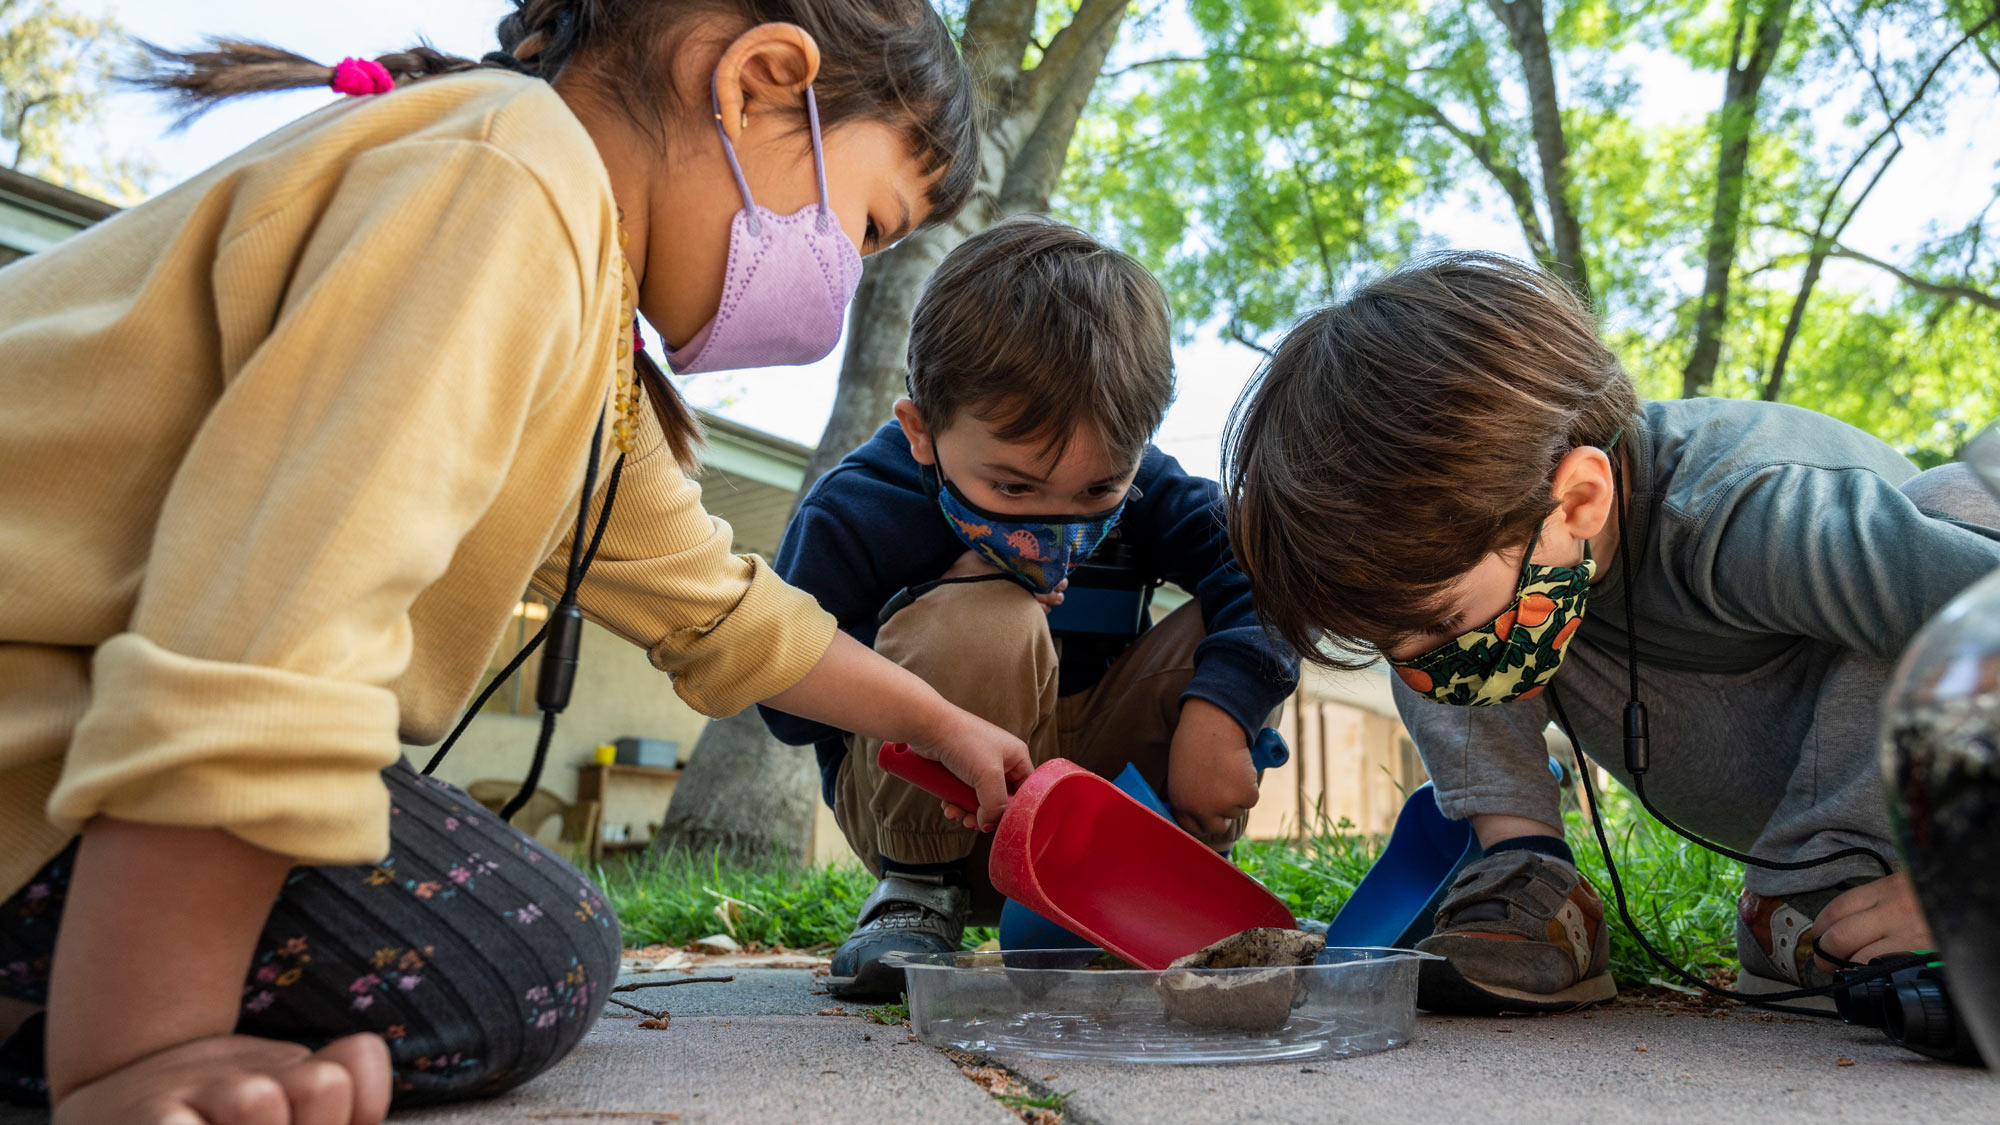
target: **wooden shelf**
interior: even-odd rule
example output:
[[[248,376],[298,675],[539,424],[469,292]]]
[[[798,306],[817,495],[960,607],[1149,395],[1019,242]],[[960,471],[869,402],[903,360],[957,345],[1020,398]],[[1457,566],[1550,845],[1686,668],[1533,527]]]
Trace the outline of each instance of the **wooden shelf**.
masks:
[[[645,777],[663,779],[678,779],[682,771],[677,768],[670,768],[622,764],[603,765],[594,762],[579,764],[576,768],[582,771],[602,770],[614,776]]]

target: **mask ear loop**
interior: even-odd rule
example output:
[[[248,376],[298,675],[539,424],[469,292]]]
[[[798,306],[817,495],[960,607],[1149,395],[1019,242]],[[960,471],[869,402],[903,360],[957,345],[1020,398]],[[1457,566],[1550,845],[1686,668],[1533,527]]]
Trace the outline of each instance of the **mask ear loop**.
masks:
[[[809,84],[805,91],[805,96],[819,199],[816,229],[825,234],[832,213],[825,169],[822,134],[814,91]],[[711,92],[713,116],[726,158],[750,216],[750,233],[761,237],[761,217],[725,127],[720,109],[717,79],[711,78]]]
[[[819,213],[816,223],[816,230],[820,233],[826,233],[829,219],[832,215],[824,161],[822,132],[817,109],[816,97],[812,88],[809,84],[805,91],[805,96],[819,197]]]
[[[743,199],[750,218],[749,230],[752,235],[761,237],[761,217],[723,122],[719,101],[719,90],[716,78],[712,77],[711,82],[712,107],[716,126],[726,158]],[[823,173],[821,179],[822,199],[825,193]],[[817,157],[817,144],[814,151]],[[810,88],[807,94],[810,100]]]

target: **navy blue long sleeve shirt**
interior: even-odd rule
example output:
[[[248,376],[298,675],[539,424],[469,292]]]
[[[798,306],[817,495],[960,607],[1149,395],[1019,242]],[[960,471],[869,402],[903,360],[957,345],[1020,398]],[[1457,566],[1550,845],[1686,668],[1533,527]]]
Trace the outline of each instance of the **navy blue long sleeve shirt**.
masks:
[[[947,524],[936,499],[932,477],[914,460],[901,425],[891,421],[816,482],[789,523],[774,562],[784,580],[812,594],[848,634],[873,647],[880,609],[901,590],[938,579],[967,548]],[[1181,699],[1202,698],[1229,713],[1251,736],[1298,685],[1298,660],[1288,647],[1265,632],[1255,616],[1248,581],[1233,562],[1216,482],[1186,473],[1175,459],[1149,444],[1116,531],[1131,550],[1132,562],[1149,581],[1172,581],[1197,599],[1207,635],[1196,649],[1194,674]],[[762,716],[777,739],[793,745],[815,744],[828,805],[846,748],[844,731],[761,706]],[[1058,694],[1070,695],[1095,685],[1131,638],[1108,646],[1066,643],[1059,669]]]

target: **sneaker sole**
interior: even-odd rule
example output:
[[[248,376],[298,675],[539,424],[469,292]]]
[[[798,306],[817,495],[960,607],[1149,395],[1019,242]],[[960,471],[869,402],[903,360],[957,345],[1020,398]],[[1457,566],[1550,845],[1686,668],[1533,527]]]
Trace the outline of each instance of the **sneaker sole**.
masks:
[[[1798,990],[1801,986],[1785,980],[1772,978],[1744,969],[1739,972],[1734,984],[1735,991],[1748,995],[1758,996]],[[1778,1002],[1787,1006],[1832,1012],[1837,1011],[1836,1001],[1830,996],[1822,995],[1788,1000]]]
[[[1610,1001],[1617,996],[1616,982],[1608,971],[1553,993],[1540,994],[1476,981],[1464,976],[1447,961],[1426,961],[1420,967],[1417,1007],[1438,1014],[1473,1015],[1525,1014],[1561,1012]]]
[[[895,1002],[901,998],[906,988],[905,972],[903,968],[874,961],[864,965],[855,976],[846,978],[829,977],[827,981],[830,995],[836,1000],[881,1003]]]

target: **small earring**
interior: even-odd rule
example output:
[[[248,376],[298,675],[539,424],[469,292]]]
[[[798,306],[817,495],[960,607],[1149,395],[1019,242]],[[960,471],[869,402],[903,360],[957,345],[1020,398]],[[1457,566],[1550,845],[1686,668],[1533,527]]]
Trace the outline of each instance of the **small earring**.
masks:
[[[739,131],[747,131],[748,125],[747,109],[741,114]]]

